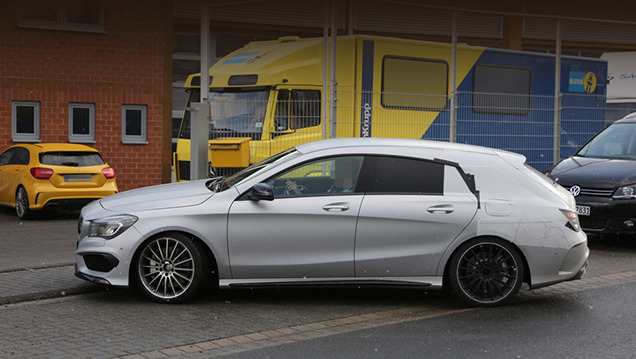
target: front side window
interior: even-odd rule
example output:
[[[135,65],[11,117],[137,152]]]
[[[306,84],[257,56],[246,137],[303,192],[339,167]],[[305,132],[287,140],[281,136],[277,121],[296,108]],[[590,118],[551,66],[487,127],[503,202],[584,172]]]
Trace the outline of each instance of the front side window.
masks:
[[[392,57],[388,56],[383,59],[382,86],[382,106],[386,108],[421,110],[440,110],[446,108],[448,93],[448,64],[442,61],[414,58]]]
[[[322,159],[303,164],[285,172],[266,182],[273,187],[275,197],[292,197],[310,195],[325,195],[358,192],[356,185],[361,170],[364,156],[340,156]]]
[[[476,65],[474,69],[473,94],[473,111],[479,113],[514,115],[527,115],[530,110],[530,70],[526,68],[520,68],[489,65]]]
[[[95,141],[95,104],[85,104],[75,103],[69,105],[69,142],[90,143]]]
[[[31,102],[15,101],[12,105],[12,138],[14,142],[36,142],[40,140],[40,104],[36,102]]]
[[[122,141],[126,144],[147,144],[147,112],[145,106],[127,105],[122,106]]]
[[[103,0],[24,0],[19,2],[18,25],[23,27],[58,30],[66,30],[92,32],[102,32],[105,30],[104,21],[104,5]]]
[[[278,91],[275,114],[275,128],[277,132],[301,129],[320,125],[321,113],[321,95],[320,91],[314,90],[289,90],[283,89]]]

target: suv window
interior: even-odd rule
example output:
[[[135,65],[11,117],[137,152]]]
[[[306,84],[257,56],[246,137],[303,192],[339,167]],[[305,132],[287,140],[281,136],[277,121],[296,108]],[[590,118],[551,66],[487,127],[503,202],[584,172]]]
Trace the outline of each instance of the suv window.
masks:
[[[377,156],[375,160],[365,161],[364,167],[360,177],[357,189],[358,192],[393,193],[408,193],[434,195],[442,195],[444,186],[444,165],[436,162],[407,158],[384,156]]]
[[[46,152],[39,155],[40,164],[60,166],[68,166],[77,167],[88,166],[103,165],[105,163],[99,153],[93,152]]]

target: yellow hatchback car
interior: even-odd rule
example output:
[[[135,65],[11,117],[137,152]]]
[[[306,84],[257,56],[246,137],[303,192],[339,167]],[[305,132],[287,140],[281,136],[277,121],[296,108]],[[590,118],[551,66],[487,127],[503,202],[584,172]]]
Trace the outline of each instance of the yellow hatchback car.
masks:
[[[63,209],[74,209],[79,208],[92,201],[118,192],[114,170],[103,159],[96,149],[81,144],[57,143],[44,143],[40,144],[19,144],[10,147],[0,154],[0,205],[15,207],[17,215],[22,219],[26,219],[32,216],[34,211],[56,207]]]

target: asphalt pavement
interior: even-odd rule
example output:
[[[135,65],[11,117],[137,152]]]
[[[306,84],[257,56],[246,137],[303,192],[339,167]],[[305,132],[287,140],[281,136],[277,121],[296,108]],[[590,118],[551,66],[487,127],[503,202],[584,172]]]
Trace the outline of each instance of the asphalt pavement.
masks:
[[[633,317],[619,315],[631,302],[622,300],[633,296],[636,280],[636,240],[609,240],[592,238],[589,270],[582,280],[563,283],[533,291],[523,289],[514,305],[487,311],[464,307],[455,298],[433,295],[424,296],[408,291],[331,291],[314,300],[317,291],[289,291],[279,294],[275,291],[253,293],[249,291],[225,292],[217,298],[205,299],[188,306],[159,306],[129,295],[127,291],[108,291],[103,287],[74,277],[74,267],[77,230],[77,213],[49,213],[35,220],[20,221],[10,209],[0,209],[0,303],[6,323],[0,322],[4,342],[0,339],[0,357],[20,355],[24,357],[79,357],[136,359],[141,358],[208,358],[227,355],[239,357],[293,357],[302,352],[310,353],[309,357],[346,357],[348,342],[362,342],[356,338],[374,338],[362,357],[392,357],[386,354],[403,347],[404,357],[417,356],[401,339],[417,327],[419,332],[436,331],[441,321],[452,326],[454,322],[436,319],[446,315],[461,319],[470,328],[480,327],[482,318],[496,312],[510,318],[534,318],[536,313],[555,311],[562,316],[585,319],[591,307],[608,318],[597,321],[607,327],[609,320],[618,316],[628,321],[625,328],[630,329]],[[550,314],[536,323],[537,333],[544,333],[540,328],[551,325]],[[448,357],[472,357],[455,345]],[[102,343],[104,335],[120,345],[115,347]],[[510,357],[505,345],[496,357]],[[57,327],[59,338],[50,339],[50,331]],[[546,340],[556,335],[556,329],[540,337]],[[310,351],[333,346],[335,352]],[[144,330],[152,326],[154,335],[144,335]],[[551,309],[550,298],[557,298],[555,309]],[[578,322],[565,322],[572,328],[578,328]],[[613,357],[626,357],[615,349]],[[76,295],[89,292],[100,292],[90,296]],[[570,312],[573,303],[581,312]],[[28,325],[34,319],[40,324],[35,327]],[[450,331],[460,331],[462,327],[448,327]],[[598,304],[609,300],[613,307]],[[444,347],[436,347],[439,353],[447,352]],[[398,348],[390,347],[391,343],[401,343]],[[157,313],[165,320],[155,321]],[[123,326],[130,331],[117,332]],[[577,339],[575,330],[569,339]],[[446,338],[441,331],[438,340]],[[420,346],[418,353],[428,351]],[[622,344],[620,350],[631,349]],[[534,357],[526,353],[520,357]],[[601,294],[607,299],[596,297]]]
[[[0,305],[90,292],[104,289],[103,287],[80,279],[74,276],[74,257],[77,222],[77,213],[59,213],[55,212],[47,213],[34,220],[22,221],[10,209],[2,208],[0,212]]]

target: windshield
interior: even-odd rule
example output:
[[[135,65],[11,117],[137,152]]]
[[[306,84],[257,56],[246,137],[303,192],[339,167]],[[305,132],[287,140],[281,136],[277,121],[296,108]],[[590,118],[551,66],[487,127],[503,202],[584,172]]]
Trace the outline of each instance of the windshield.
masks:
[[[617,159],[625,159],[636,160],[636,123],[619,123],[610,126],[601,132],[584,146],[577,154],[578,156],[587,157]]]
[[[262,170],[274,166],[278,165],[296,157],[300,154],[294,147],[285,151],[281,152],[255,164],[221,181],[218,179],[214,179],[207,184],[212,190],[220,190],[222,191],[235,186],[247,179],[258,173]],[[213,185],[218,185],[219,188],[211,188]]]
[[[210,139],[222,137],[249,137],[253,140],[260,140],[261,138],[266,113],[269,94],[269,89],[259,88],[258,89],[244,90],[225,89],[217,91],[210,91],[209,98],[211,108]],[[184,115],[179,138],[190,139],[190,112],[188,109]],[[192,89],[188,101],[187,107],[190,108],[190,103],[200,101],[200,93],[199,89]]]

